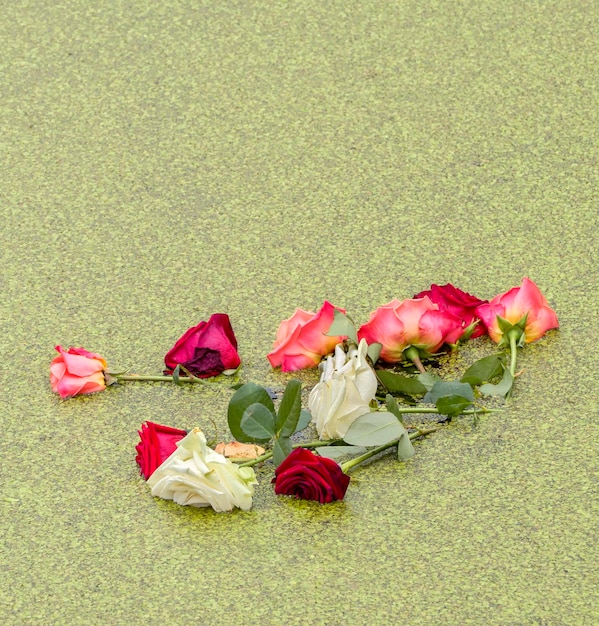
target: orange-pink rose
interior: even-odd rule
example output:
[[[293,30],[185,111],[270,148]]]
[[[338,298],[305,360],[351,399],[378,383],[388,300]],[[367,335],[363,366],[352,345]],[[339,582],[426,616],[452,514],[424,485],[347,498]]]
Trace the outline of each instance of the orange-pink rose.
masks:
[[[504,293],[498,295],[489,302],[478,307],[476,313],[485,325],[491,338],[494,342],[499,343],[503,340],[503,332],[497,320],[497,315],[514,325],[526,315],[526,321],[524,330],[525,342],[529,343],[537,340],[543,336],[548,330],[558,328],[559,324],[555,311],[549,306],[547,301],[534,282],[525,276],[520,287],[515,287]]]
[[[335,310],[345,313],[345,310],[335,306],[326,300],[318,313],[297,309],[291,318],[285,320],[280,324],[272,350],[267,357],[272,367],[280,366],[282,371],[287,372],[317,366],[323,357],[333,351],[337,343],[342,342],[345,336],[330,336],[326,335],[333,321]]]
[[[63,398],[78,395],[88,394],[105,389],[106,385],[104,374],[107,364],[104,358],[96,354],[89,352],[82,348],[71,347],[67,350],[63,349],[61,345],[54,348],[59,352],[59,356],[54,358],[50,366],[50,380],[53,391],[57,393]]]
[[[429,354],[437,352],[444,343],[455,343],[463,333],[462,320],[448,311],[439,310],[439,306],[431,301],[429,297],[400,301],[395,299],[372,313],[368,322],[358,329],[358,339],[365,339],[368,344],[379,342],[382,346],[380,359],[392,363],[402,361],[404,350],[415,346],[421,353]]]

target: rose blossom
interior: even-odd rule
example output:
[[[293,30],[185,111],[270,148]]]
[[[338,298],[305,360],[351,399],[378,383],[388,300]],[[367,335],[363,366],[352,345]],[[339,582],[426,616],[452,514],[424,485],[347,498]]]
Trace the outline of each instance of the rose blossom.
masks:
[[[308,406],[316,423],[316,428],[321,439],[330,439],[343,438],[351,424],[360,416],[370,412],[369,402],[375,397],[377,386],[376,375],[366,359],[368,345],[363,338],[358,347],[352,346],[346,354],[341,343],[336,346],[334,356],[330,356],[320,365],[322,372],[320,381],[312,390],[309,397]]]
[[[326,300],[318,313],[309,312],[298,308],[291,318],[280,323],[272,351],[266,356],[273,367],[281,366],[282,372],[286,372],[318,366],[322,357],[332,352],[335,346],[345,338],[344,336],[330,336],[326,335],[333,321],[335,310],[345,313],[345,310],[335,306]]]
[[[275,493],[279,495],[291,495],[304,500],[315,500],[321,503],[329,503],[336,500],[342,500],[345,494],[351,478],[342,472],[341,467],[332,459],[317,456],[309,450],[304,448],[295,448],[278,467],[275,472],[275,477],[272,482],[275,483]]]
[[[217,512],[231,511],[235,506],[248,511],[252,505],[253,485],[257,484],[253,468],[247,467],[241,468],[207,446],[205,437],[200,429],[194,428],[187,436],[177,443],[177,448],[154,472],[148,480],[152,495],[166,499],[170,499],[181,505],[190,505],[198,507],[210,506]]]
[[[485,325],[481,324],[476,313],[476,308],[481,305],[487,302],[459,289],[448,283],[449,284],[443,285],[432,284],[430,288],[431,289],[421,292],[413,297],[416,299],[428,296],[432,302],[438,305],[440,310],[449,312],[461,319],[464,329],[468,327],[473,321],[479,321],[470,337],[473,338],[486,334],[486,330]]]
[[[241,363],[237,350],[237,341],[227,314],[217,313],[211,316],[208,322],[203,321],[196,326],[188,329],[165,356],[166,372],[170,375],[179,363],[182,366],[195,376],[204,378],[215,376],[229,369],[236,369]]]
[[[395,299],[372,313],[368,322],[359,328],[357,335],[360,340],[364,339],[369,343],[382,343],[380,358],[389,363],[402,361],[404,351],[412,346],[422,352],[430,354],[437,352],[444,343],[455,343],[463,332],[461,319],[450,312],[439,310],[439,306],[433,303],[428,296],[417,299],[407,299],[401,302]]]
[[[53,391],[57,393],[63,398],[91,393],[104,390],[107,386],[103,372],[108,368],[105,359],[99,355],[89,352],[82,348],[71,347],[65,351],[62,346],[55,346],[60,355],[52,360],[50,367],[50,380]]]
[[[548,330],[558,328],[559,324],[555,311],[550,308],[547,301],[533,281],[525,276],[520,287],[514,287],[505,293],[497,295],[488,303],[477,307],[477,313],[487,328],[489,335],[494,342],[499,343],[503,340],[503,333],[497,321],[497,315],[513,324],[517,323],[526,315],[526,322],[524,332],[526,344],[535,341],[542,337]]]
[[[140,440],[136,447],[137,455],[135,460],[140,467],[140,472],[147,481],[153,473],[177,448],[177,443],[187,435],[187,431],[146,421],[138,432]]]

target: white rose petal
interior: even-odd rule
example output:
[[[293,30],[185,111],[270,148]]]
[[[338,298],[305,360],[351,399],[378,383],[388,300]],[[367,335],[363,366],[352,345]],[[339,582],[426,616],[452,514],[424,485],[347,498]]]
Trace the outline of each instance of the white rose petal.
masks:
[[[320,381],[310,393],[308,405],[316,424],[320,439],[343,438],[351,424],[359,417],[370,412],[369,402],[375,397],[377,386],[376,375],[366,359],[368,345],[363,339],[357,347],[353,347],[346,353],[341,343],[336,346],[334,355],[328,357],[321,365],[322,373]]]
[[[154,472],[147,481],[153,496],[170,499],[181,505],[190,505],[200,507],[210,506],[217,512],[231,511],[235,506],[247,511],[252,507],[253,486],[257,483],[252,467],[241,468],[207,446],[205,436],[197,427],[177,443],[177,449]]]

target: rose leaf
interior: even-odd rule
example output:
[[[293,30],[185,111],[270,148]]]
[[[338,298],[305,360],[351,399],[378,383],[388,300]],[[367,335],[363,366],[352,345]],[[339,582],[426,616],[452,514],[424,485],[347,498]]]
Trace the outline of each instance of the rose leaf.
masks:
[[[269,411],[267,407],[259,403],[254,403],[245,409],[240,423],[240,427],[246,437],[253,441],[266,442],[270,440],[275,434],[275,419],[273,413]]]
[[[377,377],[383,386],[391,393],[400,393],[412,396],[417,395],[422,395],[426,393],[427,387],[420,381],[416,378],[405,376],[385,370],[375,370]]]
[[[361,416],[351,424],[343,439],[347,443],[352,445],[367,446],[376,446],[385,444],[399,438],[406,430],[392,413],[386,412],[372,412]]]
[[[276,431],[279,436],[288,437],[294,432],[300,416],[301,408],[301,383],[298,379],[293,379],[288,382],[281,402],[276,420]]]
[[[405,432],[400,436],[398,444],[398,448],[397,453],[399,461],[403,461],[407,460],[412,457],[415,453],[414,448],[407,432]]]
[[[476,386],[489,381],[501,375],[503,371],[502,359],[500,355],[492,355],[480,359],[467,369],[461,379],[461,382]]]
[[[391,394],[387,394],[385,400],[385,404],[388,412],[392,413],[403,425],[403,416],[399,409],[397,402]]]
[[[468,383],[438,381],[427,393],[424,398],[424,402],[435,404],[439,398],[446,396],[459,396],[471,402],[474,401],[474,393],[472,388]]]
[[[498,396],[506,396],[510,391],[513,384],[514,377],[512,375],[509,368],[505,368],[502,379],[496,384],[492,384],[488,383],[480,387],[480,392],[485,395]]]
[[[229,428],[233,436],[237,441],[246,442],[250,442],[254,440],[247,437],[241,427],[241,422],[245,412],[248,407],[257,403],[263,405],[272,415],[273,424],[275,417],[275,411],[273,402],[266,389],[254,383],[246,383],[239,388],[233,395],[230,400],[228,408],[228,422]]]
[[[290,439],[287,437],[280,437],[275,440],[273,448],[273,461],[276,467],[278,467],[292,451],[292,445]]]
[[[299,432],[304,429],[310,424],[312,420],[312,416],[310,412],[304,409],[302,409],[294,432]]]

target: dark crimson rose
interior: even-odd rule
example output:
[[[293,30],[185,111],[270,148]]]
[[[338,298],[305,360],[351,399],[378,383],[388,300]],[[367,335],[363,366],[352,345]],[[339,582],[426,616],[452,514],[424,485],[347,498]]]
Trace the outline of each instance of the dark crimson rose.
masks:
[[[328,458],[317,456],[308,449],[296,448],[289,455],[279,466],[275,472],[275,477],[272,482],[275,483],[275,493],[279,495],[291,495],[304,500],[315,500],[321,503],[329,503],[336,500],[342,500],[345,494],[351,478],[342,472],[341,467],[334,461]]]
[[[473,321],[478,320],[479,322],[470,337],[473,338],[486,334],[486,329],[476,314],[475,311],[478,306],[487,302],[486,300],[481,300],[476,297],[453,286],[452,284],[440,285],[432,284],[430,289],[415,295],[414,298],[422,298],[427,295],[432,302],[438,305],[440,310],[449,312],[458,317],[462,320],[464,328],[470,325]]]
[[[229,369],[235,369],[240,365],[241,361],[237,351],[237,341],[227,314],[217,313],[211,316],[208,322],[202,321],[198,325],[187,330],[165,357],[166,373],[171,374],[178,364],[185,368],[192,374],[198,377],[205,378],[215,376]]]
[[[177,442],[184,438],[188,433],[184,430],[179,429],[150,422],[145,422],[138,433],[140,437],[140,441],[136,447],[137,454],[136,461],[140,468],[140,472],[146,481],[153,473],[177,448]]]

